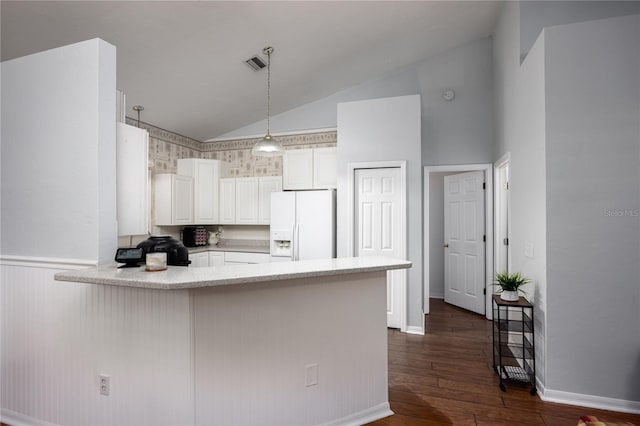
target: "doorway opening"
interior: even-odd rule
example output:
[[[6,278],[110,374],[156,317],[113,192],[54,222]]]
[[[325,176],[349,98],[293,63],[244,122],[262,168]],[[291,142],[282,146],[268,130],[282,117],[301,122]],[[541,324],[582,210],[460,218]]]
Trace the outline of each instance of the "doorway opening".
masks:
[[[444,239],[444,195],[445,189],[444,185],[445,175],[459,175],[472,172],[482,172],[484,179],[484,234],[484,265],[477,265],[484,268],[483,283],[484,314],[486,318],[491,319],[491,298],[492,290],[491,285],[494,273],[494,266],[493,261],[494,255],[493,198],[493,164],[472,164],[468,165],[431,166],[424,167],[424,184],[423,188],[424,204],[424,229],[423,242],[424,246],[423,295],[423,308],[425,315],[429,313],[429,297],[444,298],[444,271],[446,243]],[[441,293],[437,294],[441,288]]]

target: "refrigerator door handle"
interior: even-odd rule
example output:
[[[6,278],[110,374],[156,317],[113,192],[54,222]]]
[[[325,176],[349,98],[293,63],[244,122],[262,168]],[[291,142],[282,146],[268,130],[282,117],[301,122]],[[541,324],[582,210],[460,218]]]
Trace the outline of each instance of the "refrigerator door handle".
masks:
[[[295,231],[296,225],[294,222],[292,225],[291,234],[290,239],[291,237],[291,243],[290,241],[291,246],[290,250],[291,256],[291,261],[295,261],[295,248],[297,247],[297,243],[295,240]]]
[[[294,247],[295,253],[295,260],[300,260],[299,255],[299,224],[296,223],[295,230],[295,243]]]

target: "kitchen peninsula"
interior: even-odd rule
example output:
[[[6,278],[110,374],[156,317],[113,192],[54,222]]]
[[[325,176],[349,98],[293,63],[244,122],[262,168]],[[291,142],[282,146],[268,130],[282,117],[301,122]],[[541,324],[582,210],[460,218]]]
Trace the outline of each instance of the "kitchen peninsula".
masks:
[[[360,257],[198,268],[170,266],[167,271],[145,272],[143,268],[118,268],[110,266],[62,272],[55,275],[56,280],[84,283],[118,289],[118,298],[135,297],[155,293],[152,297],[163,298],[166,312],[155,317],[155,321],[166,322],[176,336],[176,322],[181,324],[176,344],[184,345],[190,365],[185,368],[188,379],[171,383],[158,379],[157,386],[184,386],[184,403],[179,407],[183,413],[180,423],[201,425],[274,424],[308,425],[325,424],[360,424],[390,415],[387,386],[386,270],[411,268],[411,262],[386,258]],[[118,325],[128,332],[127,318],[118,318],[118,312],[111,312],[107,322]],[[127,380],[134,381],[136,372],[145,368],[143,359],[130,368]],[[152,343],[165,336],[130,336]],[[112,372],[112,384],[119,379]],[[157,401],[171,405],[176,401]]]

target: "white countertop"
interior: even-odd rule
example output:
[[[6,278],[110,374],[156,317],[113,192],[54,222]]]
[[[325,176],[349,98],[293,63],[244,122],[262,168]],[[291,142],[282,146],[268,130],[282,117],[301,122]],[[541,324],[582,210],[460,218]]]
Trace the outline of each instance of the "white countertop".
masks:
[[[166,271],[146,272],[144,265],[138,268],[117,268],[116,264],[101,267],[68,271],[55,274],[55,280],[154,289],[186,289],[290,279],[370,272],[410,268],[412,264],[408,261],[382,257],[354,257],[348,258],[325,259],[243,265],[232,265],[212,267],[191,267],[169,266]]]

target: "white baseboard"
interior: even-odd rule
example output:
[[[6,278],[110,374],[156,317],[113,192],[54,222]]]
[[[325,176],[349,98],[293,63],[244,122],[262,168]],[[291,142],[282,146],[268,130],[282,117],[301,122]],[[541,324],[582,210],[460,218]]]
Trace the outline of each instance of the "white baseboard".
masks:
[[[551,402],[592,408],[634,414],[640,414],[640,401],[631,401],[613,398],[591,395],[546,389],[537,382],[537,387],[538,393],[541,399],[546,402]]]
[[[406,330],[406,333],[409,334],[424,335],[425,333],[424,329],[423,327],[413,326],[408,326]]]
[[[343,417],[325,424],[322,426],[357,426],[365,424],[390,416],[394,414],[391,410],[388,402],[386,402],[354,414]]]
[[[0,412],[0,420],[4,423],[11,426],[58,426],[54,424],[44,421],[19,413],[3,408],[2,408]]]

